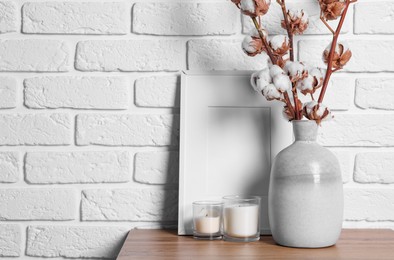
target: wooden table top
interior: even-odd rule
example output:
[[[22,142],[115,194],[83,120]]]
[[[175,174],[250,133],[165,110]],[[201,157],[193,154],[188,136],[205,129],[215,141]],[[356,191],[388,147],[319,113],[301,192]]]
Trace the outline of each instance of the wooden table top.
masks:
[[[131,230],[118,256],[117,260],[136,259],[205,259],[290,259],[294,260],[299,259],[344,259],[348,260],[353,259],[375,259],[373,260],[387,259],[394,260],[394,230],[362,229],[357,230],[351,229],[344,229],[338,242],[335,246],[319,249],[307,249],[289,248],[277,245],[273,240],[271,236],[262,236],[260,241],[247,243],[228,242],[220,240],[214,241],[206,241],[196,240],[189,236],[177,236],[176,231],[166,230]]]

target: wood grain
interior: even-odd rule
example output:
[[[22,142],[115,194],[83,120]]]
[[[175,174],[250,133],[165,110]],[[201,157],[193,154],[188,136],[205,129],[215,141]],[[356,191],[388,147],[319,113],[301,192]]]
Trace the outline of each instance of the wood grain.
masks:
[[[338,242],[335,246],[319,249],[304,249],[283,247],[275,244],[271,236],[262,236],[260,241],[248,243],[239,243],[223,241],[201,241],[193,239],[191,236],[180,236],[176,235],[176,231],[168,230],[132,230],[130,231],[118,257],[117,260],[136,259],[203,259],[293,259],[344,259],[348,260],[353,259],[373,259],[375,260],[394,259],[394,231],[390,230],[366,229],[356,230],[348,229],[344,229]]]

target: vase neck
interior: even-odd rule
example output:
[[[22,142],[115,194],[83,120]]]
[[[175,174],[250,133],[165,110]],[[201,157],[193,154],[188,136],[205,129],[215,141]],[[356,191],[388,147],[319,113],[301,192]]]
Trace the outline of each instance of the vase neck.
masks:
[[[318,127],[317,123],[313,120],[294,120],[293,122],[292,120],[293,126],[293,131],[295,139],[295,141],[307,141],[312,142],[316,141],[317,137]]]

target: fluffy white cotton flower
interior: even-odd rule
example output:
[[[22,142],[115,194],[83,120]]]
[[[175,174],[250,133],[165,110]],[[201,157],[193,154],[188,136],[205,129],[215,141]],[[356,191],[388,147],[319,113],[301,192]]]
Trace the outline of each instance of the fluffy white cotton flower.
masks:
[[[271,84],[269,84],[264,88],[262,92],[264,96],[265,96],[267,100],[277,100],[281,99],[282,95],[278,90],[275,85]]]
[[[320,104],[315,101],[311,101],[304,104],[303,112],[305,116],[305,117],[311,120],[315,120],[319,125],[320,123],[320,122],[324,120],[328,120],[332,118],[331,112],[330,111],[327,107],[320,103]]]
[[[277,74],[273,79],[273,83],[278,90],[283,93],[284,92],[289,90],[292,88],[292,84],[288,76],[281,74]]]
[[[296,88],[300,90],[303,94],[309,93],[313,93],[314,89],[314,80],[313,76],[309,75],[307,77],[302,80],[298,81],[296,85]]]
[[[276,75],[283,74],[284,74],[284,73],[283,69],[279,66],[278,65],[274,65],[270,67],[270,75],[272,78],[276,76]]]
[[[256,92],[260,92],[268,85],[272,82],[272,79],[270,75],[269,70],[268,68],[258,71],[252,74],[251,79],[251,84],[253,88]]]
[[[287,36],[285,35],[275,35],[277,36],[273,36],[270,40],[270,44],[274,51],[280,48],[284,45],[289,45],[289,40]]]
[[[285,65],[284,70],[289,76],[292,82],[295,82],[305,77],[306,77],[307,73],[303,64],[299,62],[295,61],[294,62],[290,61],[287,61]]]
[[[246,11],[253,13],[255,13],[255,7],[256,9],[255,2],[254,0],[241,0],[240,5],[241,10]]]
[[[258,37],[250,36],[246,36],[243,41],[242,44],[242,48],[245,53],[250,56],[254,56],[262,52],[263,50],[263,45],[262,40]]]
[[[291,19],[294,20],[301,19],[301,22],[305,23],[308,22],[308,14],[303,10],[289,9],[288,13]]]

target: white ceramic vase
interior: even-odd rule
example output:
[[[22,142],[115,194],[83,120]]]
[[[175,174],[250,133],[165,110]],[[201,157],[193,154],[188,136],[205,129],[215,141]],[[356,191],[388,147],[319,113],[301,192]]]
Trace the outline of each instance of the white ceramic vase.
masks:
[[[271,231],[274,239],[278,244],[291,247],[312,248],[327,247],[335,244],[339,237],[342,228],[343,212],[343,186],[339,163],[336,157],[327,149],[321,146],[316,142],[318,126],[314,121],[307,120],[303,121],[293,121],[293,128],[295,139],[294,143],[279,153],[275,159],[271,171],[269,191],[269,219]]]

